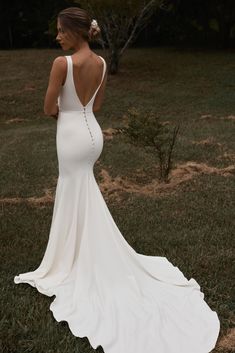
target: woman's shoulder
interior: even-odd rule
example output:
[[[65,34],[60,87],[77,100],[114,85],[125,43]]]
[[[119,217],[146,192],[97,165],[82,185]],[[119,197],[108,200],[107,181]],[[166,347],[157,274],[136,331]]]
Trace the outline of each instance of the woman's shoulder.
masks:
[[[54,63],[59,66],[60,66],[64,67],[62,66],[66,65],[67,61],[66,56],[60,56],[56,57],[53,61],[53,63]]]
[[[102,56],[95,53],[97,64],[98,62],[99,67],[103,67],[105,65],[106,67],[106,62],[104,58]]]
[[[54,59],[52,65],[52,69],[57,75],[61,75],[63,77],[65,76],[67,69],[67,60],[65,56],[59,56],[55,58]]]
[[[65,56],[59,56],[55,58],[54,58],[53,62],[53,66],[57,66],[55,67],[60,68],[62,69],[66,68],[67,64],[67,60]]]
[[[97,58],[100,58],[105,61],[104,57],[100,55],[96,54],[95,54]]]

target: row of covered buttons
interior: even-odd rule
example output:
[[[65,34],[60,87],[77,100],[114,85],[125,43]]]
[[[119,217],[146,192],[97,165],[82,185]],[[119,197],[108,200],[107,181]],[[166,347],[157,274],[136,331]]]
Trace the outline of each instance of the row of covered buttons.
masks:
[[[94,138],[91,132],[90,128],[88,124],[86,113],[86,107],[83,107],[83,112],[87,127],[89,131],[91,137],[92,143],[92,153],[94,153],[95,144],[94,142]],[[91,165],[92,164],[92,160],[90,160]]]

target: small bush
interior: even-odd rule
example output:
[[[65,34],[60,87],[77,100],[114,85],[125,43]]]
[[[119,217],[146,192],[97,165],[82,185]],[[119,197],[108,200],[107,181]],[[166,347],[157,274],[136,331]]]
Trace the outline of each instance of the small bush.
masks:
[[[172,159],[173,151],[179,129],[179,125],[175,126],[173,129],[169,127],[169,123],[164,122],[160,122],[159,118],[154,112],[150,111],[141,112],[137,109],[132,107],[127,110],[126,117],[128,122],[128,126],[121,128],[120,132],[124,134],[130,142],[134,145],[142,147],[149,152],[156,156],[159,164],[159,175],[158,177],[160,181],[169,182],[169,175],[172,168]]]

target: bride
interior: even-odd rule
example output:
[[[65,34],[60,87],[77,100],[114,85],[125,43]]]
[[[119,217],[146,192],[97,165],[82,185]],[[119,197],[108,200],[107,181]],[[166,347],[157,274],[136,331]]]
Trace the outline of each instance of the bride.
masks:
[[[95,54],[89,47],[89,42],[99,34],[100,30],[96,20],[92,20],[86,11],[78,7],[71,7],[61,11],[57,17],[58,40],[64,50],[74,50],[72,55],[60,56],[55,59],[52,66],[44,107],[44,113],[57,119],[56,143],[59,173],[56,188],[53,212],[48,242],[42,261],[35,270],[17,275],[14,279],[15,284],[26,283],[34,287],[41,293],[50,297],[55,296],[49,307],[56,321],[67,321],[73,335],[80,337],[87,337],[92,347],[102,346],[105,353],[208,353],[214,348],[220,331],[220,323],[217,313],[210,308],[204,299],[204,295],[195,279],[188,280],[179,269],[165,257],[144,255],[136,252],[127,242],[116,224],[105,202],[93,173],[93,168],[103,149],[103,133],[94,113],[101,108],[107,79],[107,65],[103,57]]]

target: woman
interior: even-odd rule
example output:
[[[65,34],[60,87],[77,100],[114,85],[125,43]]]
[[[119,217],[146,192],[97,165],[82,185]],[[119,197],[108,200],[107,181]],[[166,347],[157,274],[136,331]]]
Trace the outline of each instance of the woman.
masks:
[[[53,63],[44,106],[45,113],[57,118],[57,133],[56,138],[59,172],[49,239],[45,253],[40,266],[34,271],[18,275],[14,279],[15,283],[28,283],[47,296],[56,296],[49,308],[57,321],[67,321],[71,331],[75,336],[88,338],[93,348],[102,346],[105,353],[208,353],[214,348],[220,329],[220,322],[216,312],[211,310],[204,300],[204,295],[195,279],[188,280],[181,271],[164,257],[148,256],[138,253],[128,244],[116,225],[104,200],[94,176],[93,167],[100,155],[103,147],[103,134],[94,114],[101,107],[107,78],[106,61],[90,50],[89,41],[99,30],[97,22],[91,20],[86,12],[80,8],[72,7],[59,12],[57,25],[58,31],[57,39],[64,50],[74,49],[74,55],[56,58]]]

